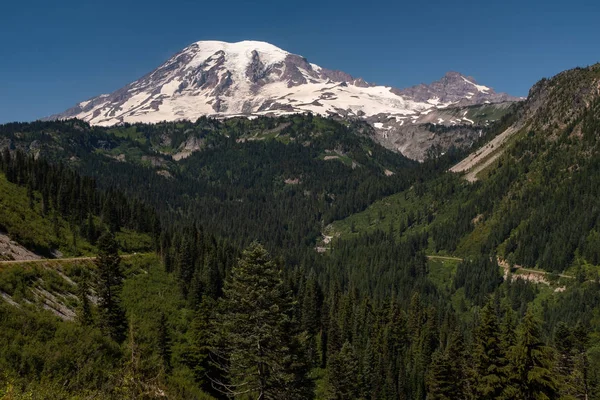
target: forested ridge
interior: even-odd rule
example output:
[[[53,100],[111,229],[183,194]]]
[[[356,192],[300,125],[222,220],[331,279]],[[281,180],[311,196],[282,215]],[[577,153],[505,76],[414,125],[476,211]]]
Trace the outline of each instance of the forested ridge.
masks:
[[[86,252],[99,254],[93,266],[65,268],[63,272],[73,281],[75,319],[64,321],[27,302],[27,287],[36,278],[21,265],[0,273],[0,289],[19,304],[0,303],[0,383],[0,393],[11,397],[88,398],[443,399],[592,399],[600,397],[600,282],[598,278],[596,170],[599,102],[581,104],[582,110],[554,129],[534,124],[521,131],[485,177],[472,185],[444,171],[463,155],[457,149],[441,155],[432,148],[431,159],[419,165],[372,143],[368,126],[311,116],[218,121],[205,118],[192,122],[93,128],[79,121],[1,125],[2,171],[9,183],[22,188],[20,202],[31,202],[36,215],[70,224],[73,237],[89,242]],[[548,284],[519,279],[497,263],[501,261],[568,274],[565,278],[548,273]],[[118,256],[132,252],[120,238],[127,231],[148,235],[150,255],[129,260]],[[530,112],[529,106],[515,109],[487,133],[487,139]],[[62,242],[43,242],[41,235],[30,235],[29,247],[51,253]],[[347,219],[347,230],[324,243],[321,233]],[[455,259],[429,259],[434,254],[457,255]],[[186,146],[195,150],[179,158]]]

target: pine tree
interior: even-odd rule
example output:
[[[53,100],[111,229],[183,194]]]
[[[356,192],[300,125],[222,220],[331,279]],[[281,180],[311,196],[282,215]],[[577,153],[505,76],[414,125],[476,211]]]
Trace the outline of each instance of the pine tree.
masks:
[[[120,294],[123,280],[123,276],[120,265],[121,259],[118,253],[118,245],[113,234],[109,232],[105,232],[98,240],[98,254],[95,260],[97,268],[97,279],[96,290],[98,294],[98,306],[101,328],[114,340],[121,344],[125,339],[127,334],[127,323],[125,313],[121,305],[120,298]]]
[[[361,389],[362,395],[361,397],[366,399],[373,396],[375,394],[374,391],[375,383],[377,379],[375,372],[375,356],[374,351],[371,340],[369,339],[366,344],[361,362],[361,376],[362,380]]]
[[[340,351],[343,344],[343,339],[341,331],[335,314],[332,313],[330,317],[328,330],[327,333],[327,345],[326,352],[328,357]]]
[[[528,310],[519,328],[517,343],[510,351],[508,368],[509,372],[510,384],[506,389],[505,394],[508,398],[532,400],[558,399],[558,385],[554,370],[552,349],[544,344],[540,338],[541,333],[540,324],[531,310]]]
[[[223,382],[223,377],[218,373],[221,372],[211,366],[209,356],[211,337],[214,327],[214,311],[216,304],[214,300],[204,295],[196,311],[189,330],[187,340],[188,344],[184,354],[184,363],[192,370],[195,380],[200,386],[204,390],[217,397],[222,393],[215,390],[208,378],[209,374],[214,381]]]
[[[183,294],[187,299],[189,291],[190,284],[194,274],[194,262],[190,240],[186,237],[183,241],[178,255],[177,262],[177,269],[180,287]]]
[[[166,248],[163,253],[163,264],[166,272],[170,273],[173,272],[173,265],[174,263],[171,249],[170,248]]]
[[[89,288],[86,276],[84,277],[78,286],[78,296],[80,304],[79,311],[78,309],[77,319],[81,325],[85,326],[89,326],[93,324],[93,319],[90,300],[89,299]]]
[[[188,302],[191,309],[196,309],[201,302],[205,294],[205,288],[203,280],[201,276],[202,271],[200,269],[196,269],[189,285],[188,296]]]
[[[27,194],[29,202],[29,208],[33,210],[34,208],[34,200],[35,200],[32,183],[28,183],[27,188]]]
[[[313,273],[306,281],[304,295],[302,301],[301,316],[302,328],[310,334],[312,335],[316,335],[320,328],[320,318],[321,320],[320,312],[322,299],[322,295],[318,284]]]
[[[216,300],[221,294],[222,287],[221,274],[220,276],[218,261],[213,251],[208,256],[206,264],[204,268],[203,285],[205,289],[205,294]]]
[[[466,398],[466,391],[467,381],[463,342],[461,336],[457,331],[450,336],[448,345],[444,351],[438,350],[434,353],[426,379],[428,394],[427,398],[432,399],[457,400]]]
[[[85,232],[87,240],[93,245],[96,241],[96,228],[94,223],[94,219],[92,213],[88,213],[87,222],[85,228]]]
[[[475,391],[475,397],[479,399],[496,399],[502,392],[506,379],[505,369],[506,363],[506,357],[502,349],[502,339],[498,319],[491,300],[482,308],[481,320],[475,334],[474,352],[475,371],[474,375],[476,380],[474,387]]]
[[[121,226],[118,213],[112,198],[108,196],[105,201],[104,206],[102,210],[102,219],[104,223],[108,226],[111,232],[118,232]]]
[[[220,301],[216,324],[217,329],[212,350],[216,363],[227,378],[227,383],[213,377],[212,383],[223,393],[231,397],[250,397],[262,399],[297,399],[310,397],[311,389],[306,378],[306,364],[300,344],[295,321],[291,320],[293,302],[290,293],[285,290],[281,269],[271,258],[268,252],[259,244],[253,243],[243,254],[237,265],[232,270],[224,286],[224,296]]]
[[[590,369],[589,361],[587,353],[588,334],[588,329],[583,324],[578,323],[573,330],[572,335],[572,363],[573,361],[572,371],[568,378],[568,393],[574,397],[580,399],[587,399],[593,391],[590,387],[589,381]]]
[[[503,351],[506,355],[510,348],[516,344],[517,317],[516,313],[512,311],[511,307],[505,307],[504,312],[504,316],[503,320],[501,324],[501,328],[503,343]]]
[[[427,390],[428,392],[427,398],[433,400],[448,400],[453,399],[451,396],[454,377],[452,375],[449,361],[447,356],[442,350],[437,350],[432,357],[432,361],[426,379]]]
[[[171,337],[169,332],[168,321],[164,313],[161,312],[160,317],[158,323],[157,336],[157,342],[159,354],[161,358],[165,372],[170,373],[171,369],[171,356],[172,352],[171,347]]]
[[[316,337],[319,332],[321,323],[321,314],[320,316],[322,298],[319,286],[314,276],[310,276],[305,282],[303,294],[301,298],[300,318],[302,330],[307,333],[309,343],[308,345],[309,357],[312,362],[317,362],[318,353]]]
[[[555,328],[554,335],[554,343],[557,354],[557,360],[556,367],[558,375],[562,382],[562,391],[569,394],[571,391],[569,379],[573,371],[573,361],[574,342],[572,333],[567,324],[563,322],[559,322]]]
[[[327,378],[327,398],[331,400],[351,400],[360,398],[360,385],[361,381],[359,371],[359,362],[355,354],[353,347],[347,340],[338,353],[329,358],[327,369],[328,373]]]

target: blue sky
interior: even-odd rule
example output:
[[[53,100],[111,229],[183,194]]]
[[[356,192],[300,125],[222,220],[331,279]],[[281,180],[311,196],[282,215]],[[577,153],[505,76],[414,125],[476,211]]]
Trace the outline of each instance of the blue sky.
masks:
[[[324,67],[342,70],[371,82],[399,87],[437,80],[447,71],[454,70],[475,77],[479,83],[516,95],[526,95],[530,86],[540,79],[572,67],[589,65],[600,61],[600,2],[572,0],[520,1],[378,1],[247,1],[119,0],[91,1],[3,0],[0,6],[0,122],[31,120],[62,111],[80,101],[115,90],[149,72],[183,47],[198,40],[238,41],[247,39],[267,41]]]

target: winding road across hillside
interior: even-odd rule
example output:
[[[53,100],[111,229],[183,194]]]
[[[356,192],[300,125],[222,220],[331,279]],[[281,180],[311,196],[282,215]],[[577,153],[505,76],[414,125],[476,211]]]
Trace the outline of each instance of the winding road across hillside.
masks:
[[[58,264],[62,262],[87,261],[92,261],[97,257],[93,256],[94,257],[83,257],[63,258],[59,258],[49,259],[45,258],[32,260],[16,260],[0,261],[0,267],[8,265],[25,264],[50,264],[54,263]],[[137,256],[142,256],[150,253],[135,253],[133,254],[129,254],[121,255],[121,258],[129,258]]]

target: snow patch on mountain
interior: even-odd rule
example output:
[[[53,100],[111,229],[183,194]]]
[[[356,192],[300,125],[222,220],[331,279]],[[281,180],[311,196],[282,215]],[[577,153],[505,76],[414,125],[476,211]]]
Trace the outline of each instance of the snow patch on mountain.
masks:
[[[463,80],[468,83],[472,85],[477,88],[477,90],[483,93],[485,93],[487,94],[491,89],[485,86],[476,84],[468,80],[467,78],[463,77],[462,78]]]
[[[92,124],[108,126],[126,123],[155,123],[164,121],[193,120],[205,116],[221,118],[239,116],[251,117],[262,116],[277,116],[298,113],[311,113],[329,116],[363,119],[374,127],[384,145],[407,152],[408,156],[421,159],[424,152],[422,143],[416,151],[409,140],[420,135],[429,137],[431,132],[414,127],[430,123],[453,125],[474,124],[473,119],[455,118],[445,114],[443,119],[436,112],[475,105],[503,103],[520,100],[477,83],[472,77],[466,77],[457,72],[449,72],[438,81],[405,89],[374,85],[341,71],[327,69],[307,61],[304,57],[288,52],[268,43],[256,41],[245,41],[234,43],[215,41],[201,41],[192,44],[176,54],[152,72],[114,92],[89,99],[62,113],[46,118],[51,119],[79,118]]]
[[[440,81],[403,90],[370,84],[340,71],[326,69],[268,43],[256,41],[245,41],[234,43],[215,41],[199,41],[187,47],[149,74],[109,95],[102,95],[82,102],[67,111],[49,118],[79,118],[96,125],[113,125],[126,122],[140,122],[151,123],[184,119],[194,120],[202,116],[224,117],[238,115],[280,115],[308,112],[324,115],[334,115],[367,119],[381,114],[390,117],[413,116],[412,121],[416,121],[419,115],[430,110],[458,105],[505,101],[506,95],[493,93],[493,90],[457,73],[449,73]],[[464,87],[476,88],[479,95],[467,91]]]

